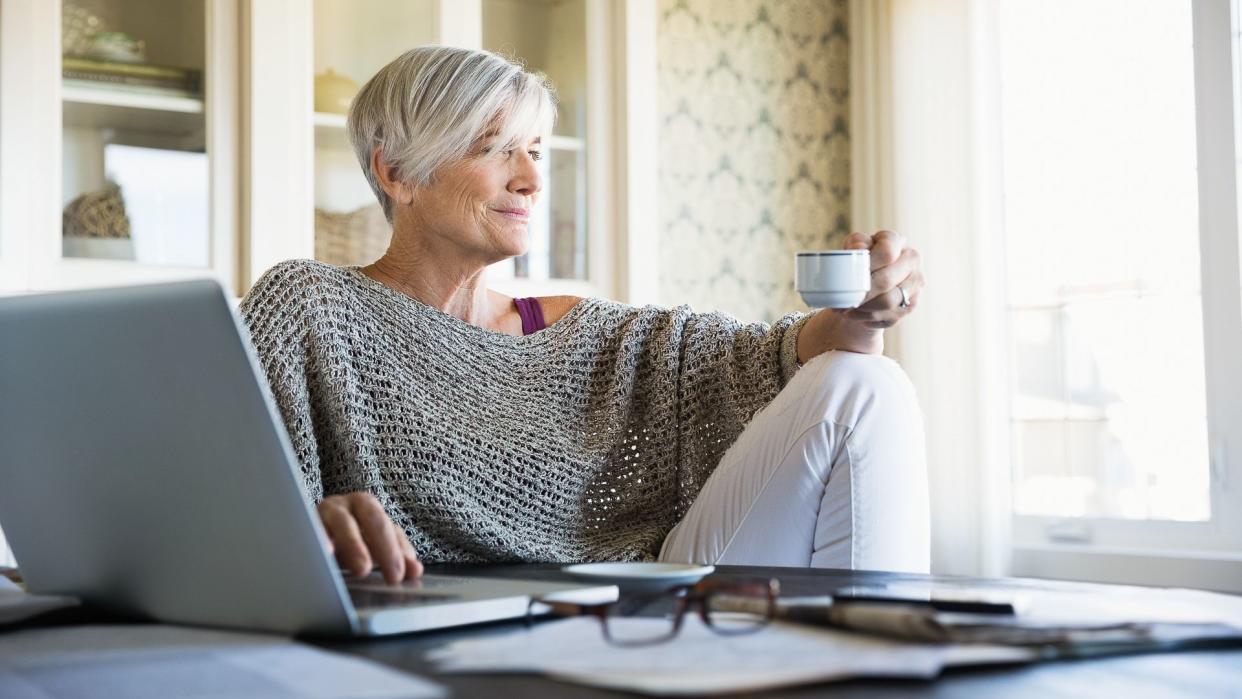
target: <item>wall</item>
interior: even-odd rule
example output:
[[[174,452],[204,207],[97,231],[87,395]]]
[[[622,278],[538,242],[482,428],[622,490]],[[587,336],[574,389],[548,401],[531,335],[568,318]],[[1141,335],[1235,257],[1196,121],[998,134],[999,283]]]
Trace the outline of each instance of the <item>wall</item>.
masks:
[[[842,0],[659,0],[658,50],[660,263],[660,301],[665,304],[689,303],[698,310],[724,310],[744,320],[771,320],[790,310],[806,310],[793,289],[793,257],[796,250],[840,247],[840,237],[849,232],[850,175],[848,2]]]

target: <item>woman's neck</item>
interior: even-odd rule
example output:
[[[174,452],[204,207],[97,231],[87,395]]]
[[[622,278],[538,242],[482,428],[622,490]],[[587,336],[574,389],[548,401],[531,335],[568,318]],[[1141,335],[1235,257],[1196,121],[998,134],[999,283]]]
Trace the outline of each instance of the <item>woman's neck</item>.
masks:
[[[508,299],[501,300],[484,286],[484,269],[465,270],[455,269],[450,265],[437,265],[404,261],[386,255],[372,264],[362,268],[363,273],[381,283],[420,302],[438,309],[472,325],[504,331],[504,319],[510,312]]]

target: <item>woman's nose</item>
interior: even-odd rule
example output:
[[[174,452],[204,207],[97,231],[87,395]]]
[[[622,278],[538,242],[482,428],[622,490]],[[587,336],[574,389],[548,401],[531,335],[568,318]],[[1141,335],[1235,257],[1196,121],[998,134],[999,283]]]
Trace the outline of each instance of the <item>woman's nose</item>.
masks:
[[[509,192],[526,196],[530,196],[542,190],[542,178],[536,161],[530,154],[524,152],[519,158],[514,172],[509,183]]]

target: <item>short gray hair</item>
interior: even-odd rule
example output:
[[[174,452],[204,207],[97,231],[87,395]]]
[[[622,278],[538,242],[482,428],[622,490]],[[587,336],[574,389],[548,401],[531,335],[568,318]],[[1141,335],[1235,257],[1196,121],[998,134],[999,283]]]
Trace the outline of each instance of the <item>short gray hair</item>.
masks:
[[[372,151],[378,146],[387,162],[396,167],[398,179],[420,186],[429,183],[438,167],[465,156],[474,143],[494,128],[497,132],[497,148],[521,148],[525,139],[550,132],[555,115],[554,96],[549,82],[541,75],[530,72],[515,61],[487,51],[430,45],[407,51],[388,64],[366,82],[354,98],[348,114],[347,131],[352,148],[390,224],[393,220],[392,203],[371,168]]]

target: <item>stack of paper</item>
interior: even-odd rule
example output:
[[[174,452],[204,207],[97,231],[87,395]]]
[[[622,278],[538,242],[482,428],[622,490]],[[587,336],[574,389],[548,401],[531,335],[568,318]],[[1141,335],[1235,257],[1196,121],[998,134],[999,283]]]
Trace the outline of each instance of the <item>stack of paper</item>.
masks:
[[[432,651],[429,656],[445,672],[532,672],[586,684],[658,695],[748,691],[857,677],[930,678],[949,666],[1036,661],[1049,658],[1182,648],[1200,643],[1242,642],[1242,598],[1190,590],[1159,590],[1113,586],[1055,589],[1015,586],[1015,593],[1025,596],[1022,615],[949,614],[918,606],[843,604],[833,610],[831,598],[782,598],[779,614],[801,622],[779,621],[754,634],[733,637],[716,635],[693,616],[687,617],[680,635],[670,642],[633,649],[607,644],[597,619],[585,617],[550,622],[504,635],[461,640]],[[639,626],[668,629],[669,619],[619,618],[608,623],[634,626],[628,635],[647,636]]]
[[[706,628],[697,617],[688,617],[680,634],[670,642],[631,649],[609,645],[603,638],[599,622],[595,618],[581,617],[538,624],[534,628],[486,638],[461,640],[432,651],[429,656],[445,672],[523,672],[540,673],[584,684],[661,695],[748,691],[855,677],[897,677],[925,679],[937,676],[945,666],[1019,662],[1035,659],[1036,655],[1028,649],[987,646],[932,645],[869,637],[853,633],[778,623],[751,634],[723,637]],[[609,623],[669,627],[668,619],[622,618]]]

